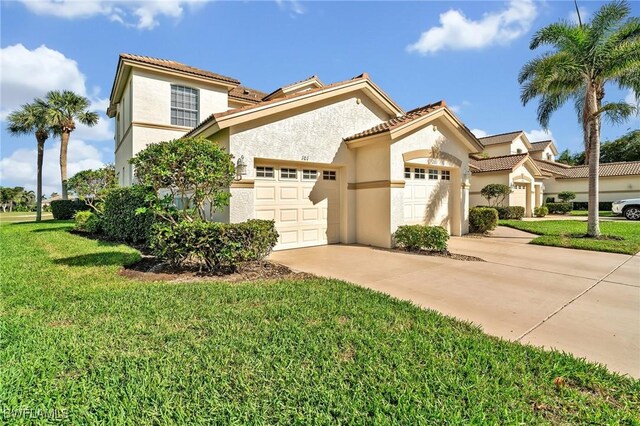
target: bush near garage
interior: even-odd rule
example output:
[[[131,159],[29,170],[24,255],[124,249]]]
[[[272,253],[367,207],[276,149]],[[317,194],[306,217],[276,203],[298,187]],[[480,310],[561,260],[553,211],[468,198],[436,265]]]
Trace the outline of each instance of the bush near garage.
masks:
[[[150,241],[150,246],[155,255],[177,268],[194,264],[201,270],[224,272],[234,272],[239,265],[245,262],[263,260],[271,251],[277,242],[278,236],[274,221],[258,220],[254,219],[241,223],[230,223],[210,222],[201,220],[189,221],[182,221],[175,223],[158,223],[153,228]]]
[[[102,232],[102,225],[100,216],[93,212],[89,211],[80,211],[75,214],[75,224],[74,228],[76,231],[90,233],[94,234],[98,234]]]
[[[573,202],[573,209],[576,210],[584,210],[584,211],[588,210],[588,202]],[[612,207],[612,202],[599,202],[599,211],[611,211]]]
[[[547,207],[550,214],[565,214],[569,212],[574,209],[573,208],[572,203],[568,202],[564,203],[547,203],[546,206]]]
[[[474,207],[470,209],[469,219],[470,231],[472,233],[481,233],[483,234],[496,228],[498,223],[498,212],[495,208],[483,207]]]
[[[537,217],[545,217],[549,212],[547,206],[543,205],[544,206],[536,207],[534,210],[534,215]]]
[[[506,207],[498,206],[477,206],[475,207],[491,208],[497,210],[499,219],[504,220],[508,220],[510,219],[515,220],[519,220],[523,218],[525,214],[525,208],[521,206],[510,206]]]
[[[138,244],[146,244],[148,240],[154,220],[154,214],[150,211],[145,210],[150,206],[150,200],[155,194],[153,190],[147,187],[139,185],[133,185],[128,187],[116,188],[108,190],[104,197],[104,210],[102,216],[102,228],[106,236],[111,239]]]
[[[399,226],[394,235],[395,242],[397,246],[408,251],[415,251],[426,250],[443,252],[447,250],[447,244],[449,237],[447,230],[440,226],[414,225]]]
[[[88,210],[91,208],[83,202],[79,200],[55,200],[50,203],[51,205],[51,210],[54,219],[59,220],[68,220],[73,218],[76,212]]]

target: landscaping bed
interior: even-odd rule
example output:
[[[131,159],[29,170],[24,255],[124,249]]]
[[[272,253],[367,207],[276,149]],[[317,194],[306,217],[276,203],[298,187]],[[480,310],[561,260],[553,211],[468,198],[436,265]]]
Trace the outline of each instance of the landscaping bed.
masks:
[[[640,252],[640,223],[625,221],[600,221],[600,227],[602,234],[600,238],[586,237],[587,227],[587,222],[580,220],[559,220],[523,221],[501,220],[499,224],[535,234],[541,235],[530,242],[532,244],[616,253],[633,254]]]
[[[393,251],[398,251],[403,253],[427,256],[440,257],[463,261],[474,261],[485,262],[485,260],[475,256],[464,255],[460,254],[452,253],[447,250],[445,251],[424,250],[416,251],[412,251],[400,248],[397,248]]]
[[[339,280],[303,277],[236,282],[195,280],[180,285],[170,282],[133,279],[119,274],[123,267],[141,261],[140,252],[125,245],[92,240],[68,233],[69,223],[48,222],[0,226],[3,250],[0,272],[5,279],[0,291],[2,302],[0,344],[0,398],[4,423],[20,423],[20,419],[5,416],[23,409],[57,412],[63,424],[303,424],[444,423],[467,424],[637,424],[640,420],[640,381],[611,373],[601,366],[558,352],[547,351],[487,336],[478,327]]]

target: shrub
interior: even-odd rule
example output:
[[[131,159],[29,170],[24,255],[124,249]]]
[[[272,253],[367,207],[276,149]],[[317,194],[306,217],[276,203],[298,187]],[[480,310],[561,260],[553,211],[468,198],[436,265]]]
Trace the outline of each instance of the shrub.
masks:
[[[202,269],[213,271],[234,271],[242,262],[263,260],[277,243],[278,235],[273,221],[255,220],[233,224],[197,220],[195,221],[183,221],[176,223],[159,223],[154,226],[149,245],[154,253],[174,266],[182,266],[189,263],[195,263]]]
[[[548,212],[552,214],[565,214],[571,211],[573,207],[572,208],[572,203],[566,202],[568,203],[547,203],[546,206],[548,208]]]
[[[98,212],[99,206],[104,200],[104,196],[108,189],[117,187],[117,184],[114,165],[110,164],[102,168],[94,170],[85,170],[77,173],[67,181],[68,188],[72,191],[83,201],[95,211]]]
[[[443,252],[447,250],[447,243],[449,236],[447,230],[440,226],[414,225],[406,225],[398,227],[394,235],[395,241],[398,246],[410,251],[430,250]]]
[[[546,197],[545,203],[553,203],[555,202],[555,198],[553,197]]]
[[[543,205],[544,206],[536,207],[534,210],[534,215],[537,217],[545,217],[549,212],[547,206]]]
[[[571,191],[563,191],[558,194],[558,198],[563,202],[570,202],[570,201],[575,199],[576,197],[576,193]]]
[[[588,202],[573,202],[573,209],[576,210],[588,210]],[[599,210],[602,211],[610,211],[612,207],[612,202],[599,202]]]
[[[89,208],[84,202],[77,200],[55,200],[51,202],[51,209],[54,219],[59,220],[68,220],[73,218],[77,211],[82,211],[89,210]]]
[[[489,184],[482,188],[480,192],[483,197],[488,201],[490,207],[494,207],[501,204],[508,197],[512,190],[508,185],[502,184]]]
[[[493,207],[483,206],[475,206],[478,207],[482,207],[495,209],[498,213],[498,218],[505,220],[509,219],[520,220],[524,216],[525,212],[525,208],[520,206],[511,206],[505,207],[497,206]]]
[[[495,208],[481,207],[475,207],[470,209],[469,220],[470,228],[470,232],[475,233],[485,233],[496,228],[498,221],[498,213]]]
[[[141,213],[137,211],[149,207],[149,199],[155,194],[149,188],[137,185],[126,187],[109,189],[105,195],[104,208],[102,219],[102,225],[104,234],[110,238],[125,242],[140,243],[144,244],[148,241],[151,229],[154,222],[154,216],[152,212],[148,211]]]
[[[75,225],[74,229],[81,232],[85,232],[92,233],[96,234],[101,232],[101,221],[100,217],[96,214],[90,211],[80,211],[75,214]]]

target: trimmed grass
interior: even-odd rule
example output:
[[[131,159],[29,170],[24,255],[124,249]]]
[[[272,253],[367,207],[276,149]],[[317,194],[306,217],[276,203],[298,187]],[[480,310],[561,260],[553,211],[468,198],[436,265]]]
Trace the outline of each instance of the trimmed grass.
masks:
[[[35,221],[36,216],[36,212],[0,212],[0,223],[9,223],[24,222]],[[42,220],[49,220],[53,218],[52,213],[50,212],[42,212]]]
[[[568,356],[485,336],[479,328],[339,280],[318,279],[266,281],[231,284],[208,282],[182,283],[132,281],[116,273],[122,265],[139,260],[139,253],[128,246],[98,242],[67,233],[70,223],[0,225],[3,258],[0,267],[3,279],[0,330],[0,413],[5,423],[33,422],[11,415],[21,409],[60,410],[65,421],[74,424],[360,424],[383,423],[407,424],[446,423],[532,424],[539,423],[640,423],[640,381],[610,373],[603,367]]]
[[[498,224],[541,235],[530,242],[533,244],[615,253],[634,254],[640,252],[640,224],[629,221],[605,221],[599,223],[603,235],[621,239],[596,239],[583,237],[587,231],[587,221],[559,220],[530,221],[500,220]]]
[[[574,210],[568,213],[571,216],[587,217],[588,215],[588,211],[584,210]],[[599,211],[598,215],[600,216],[598,217],[612,217],[614,216],[612,212],[613,211]]]

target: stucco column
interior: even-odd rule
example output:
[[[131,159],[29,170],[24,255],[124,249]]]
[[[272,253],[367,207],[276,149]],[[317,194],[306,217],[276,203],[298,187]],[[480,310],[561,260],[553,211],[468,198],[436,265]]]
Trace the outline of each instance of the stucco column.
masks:
[[[471,174],[469,170],[465,170],[462,174],[461,193],[461,200],[460,204],[461,210],[461,234],[463,235],[469,233],[469,201],[470,179]]]
[[[535,187],[535,206],[536,208],[541,206],[542,204],[542,185],[540,184],[536,184]]]

